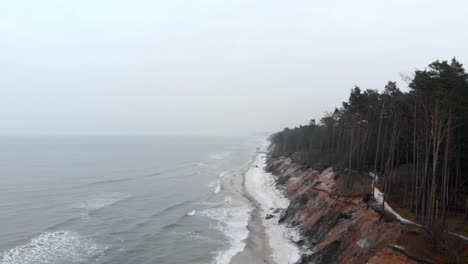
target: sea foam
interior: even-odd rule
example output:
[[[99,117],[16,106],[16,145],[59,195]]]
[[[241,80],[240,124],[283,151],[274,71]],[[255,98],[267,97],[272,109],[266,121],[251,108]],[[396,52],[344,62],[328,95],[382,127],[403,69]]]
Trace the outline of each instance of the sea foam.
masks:
[[[210,186],[215,194],[220,192],[221,188],[221,181],[219,180],[215,180],[217,181],[212,181],[214,182],[209,183],[209,188]]]
[[[126,193],[112,193],[110,194],[102,195],[84,202],[76,204],[73,206],[74,208],[83,209],[89,212],[97,210],[111,205],[120,201],[126,200],[127,199],[131,197],[131,195]]]
[[[219,264],[228,264],[235,255],[243,250],[245,246],[244,240],[247,238],[249,232],[247,226],[250,217],[249,213],[252,209],[247,206],[239,206],[231,207],[231,198],[226,196],[225,202],[228,206],[226,207],[212,208],[201,211],[200,215],[208,217],[217,221],[218,222],[215,228],[225,234],[229,241],[229,245],[225,248],[217,253],[214,263]]]
[[[97,244],[91,240],[84,237],[75,232],[69,231],[45,232],[32,239],[29,243],[11,249],[2,253],[0,257],[0,264],[56,264],[67,263],[71,264],[80,263],[87,263],[87,260],[93,257],[100,255],[106,248]]]
[[[228,151],[223,151],[225,152],[214,153],[210,155],[210,157],[211,159],[220,160],[224,159],[230,155],[232,153]]]
[[[258,149],[259,152],[254,162],[246,173],[245,177],[247,190],[261,205],[262,213],[266,214],[270,212],[271,208],[279,208],[284,210],[289,206],[289,201],[275,186],[274,176],[269,173],[265,172],[266,161],[266,157],[265,153],[267,145],[263,144]],[[292,241],[300,239],[299,234],[296,230],[292,230],[284,226],[277,223],[277,218],[267,219],[261,218],[266,229],[266,233],[269,238],[269,244],[273,251],[272,254],[273,259],[278,263],[296,263],[300,258],[300,252],[298,247]]]
[[[196,212],[196,210],[193,210],[189,212],[185,215],[190,216],[194,216]]]

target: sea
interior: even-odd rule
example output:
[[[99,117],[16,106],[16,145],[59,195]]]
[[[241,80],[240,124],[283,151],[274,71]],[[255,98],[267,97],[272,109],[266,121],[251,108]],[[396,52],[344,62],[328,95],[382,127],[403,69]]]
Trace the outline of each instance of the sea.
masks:
[[[207,263],[226,264],[245,247],[244,241],[248,234],[247,225],[252,206],[243,196],[240,183],[245,172],[256,153],[256,148],[265,136],[225,137],[142,136],[66,136],[0,137],[0,264],[17,264],[134,263]]]

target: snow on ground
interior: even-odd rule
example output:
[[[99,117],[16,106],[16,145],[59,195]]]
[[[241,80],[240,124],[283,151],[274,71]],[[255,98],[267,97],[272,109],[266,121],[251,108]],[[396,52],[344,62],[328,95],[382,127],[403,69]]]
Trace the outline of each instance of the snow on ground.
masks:
[[[403,223],[410,224],[418,226],[422,226],[420,225],[415,223],[403,217],[395,211],[394,211],[392,207],[390,207],[385,201],[384,206],[385,210],[388,212],[389,212],[394,215],[397,219]],[[374,189],[374,200],[381,204],[382,203],[384,199],[383,194],[376,186]],[[370,174],[374,181],[378,181],[378,177],[375,173],[371,172]]]
[[[468,241],[468,237],[464,236],[463,235],[452,232],[449,232],[449,234],[456,236],[464,240]]]
[[[286,209],[290,202],[275,186],[273,175],[269,173],[265,172],[266,160],[266,154],[259,150],[259,153],[246,174],[246,187],[248,191],[261,205],[262,215],[266,216],[267,213],[271,213],[271,208],[279,208]],[[295,263],[300,260],[300,252],[298,247],[288,237],[295,236],[294,231],[283,225],[278,225],[278,217],[276,216],[270,219],[266,219],[262,216],[262,220],[269,238],[269,244],[272,249],[272,257],[276,263]],[[261,147],[266,151],[266,145]]]
[[[400,221],[404,223],[415,225],[421,227],[421,225],[415,223],[405,218],[404,218],[396,212],[385,202],[384,206],[385,210],[391,213]],[[374,198],[377,202],[381,204],[383,201],[383,194],[379,189],[375,187],[374,190]],[[468,238],[460,234],[455,233],[453,232],[449,232],[449,234],[456,236],[467,241],[468,241]],[[377,181],[378,177],[375,173],[371,172],[369,173],[373,180],[373,181]]]

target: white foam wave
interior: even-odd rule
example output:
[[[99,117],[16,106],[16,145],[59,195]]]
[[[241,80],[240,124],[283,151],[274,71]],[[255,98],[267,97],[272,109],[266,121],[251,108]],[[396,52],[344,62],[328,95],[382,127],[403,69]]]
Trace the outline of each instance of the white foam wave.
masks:
[[[299,230],[294,228],[289,228],[285,234],[287,238],[295,243],[297,243],[301,241],[302,239],[302,237]]]
[[[226,172],[221,172],[219,175],[220,178],[224,178],[225,177],[229,174],[233,172],[234,171],[224,171]]]
[[[269,173],[265,172],[266,161],[266,157],[265,153],[266,149],[266,145],[264,144],[257,149],[259,153],[251,167],[247,172],[245,177],[247,190],[261,205],[262,210],[264,214],[269,213],[271,208],[278,208],[285,209],[289,206],[289,201],[275,186],[274,176]],[[292,241],[300,239],[295,230],[291,230],[283,225],[278,225],[277,220],[275,219],[264,219],[262,218],[269,240],[270,247],[273,249],[272,256],[277,263],[296,263],[300,258],[300,253],[299,249]]]
[[[196,210],[193,210],[189,212],[185,215],[190,216],[194,216],[196,212]]]
[[[230,196],[226,196],[224,199],[223,203],[230,206],[232,203],[232,198]]]
[[[131,195],[123,193],[113,193],[111,194],[110,194],[99,196],[90,200],[77,204],[76,204],[72,207],[76,208],[83,209],[87,211],[92,211],[106,207],[120,201],[127,199],[131,197]]]
[[[80,236],[78,233],[70,231],[58,231],[52,232],[43,233],[37,237],[32,239],[29,243],[11,249],[2,253],[0,260],[0,264],[57,264],[68,263],[70,264],[85,263],[91,258],[100,255],[106,248],[97,244],[91,240]]]
[[[221,181],[219,180],[216,181],[212,182],[209,185],[212,189],[214,193],[219,193],[221,189]]]
[[[217,221],[218,223],[215,228],[224,233],[227,237],[229,241],[228,247],[218,253],[215,259],[214,263],[219,264],[227,264],[231,262],[232,257],[243,250],[245,246],[244,240],[247,238],[249,232],[247,226],[250,217],[249,213],[252,209],[246,206],[238,206],[236,207],[212,208],[199,212],[200,215],[208,217]],[[232,203],[229,198],[226,202]]]
[[[209,183],[209,187],[211,187],[214,193],[219,193],[221,189],[222,185],[221,180],[225,178],[228,175],[234,171],[224,171],[226,172],[221,172],[219,175],[219,179],[215,181]]]
[[[214,153],[210,155],[210,157],[211,159],[220,160],[224,159],[230,155],[232,153],[228,151],[223,151],[225,152]]]
[[[186,233],[188,232],[181,232],[173,231],[168,233],[175,236],[180,236],[186,238],[184,239],[193,240],[209,240],[211,239],[207,237],[197,233],[196,231],[192,232]]]

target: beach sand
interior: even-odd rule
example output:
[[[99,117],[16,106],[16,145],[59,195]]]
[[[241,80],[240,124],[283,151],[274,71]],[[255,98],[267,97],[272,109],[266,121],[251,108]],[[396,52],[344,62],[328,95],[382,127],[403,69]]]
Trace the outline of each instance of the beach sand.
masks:
[[[265,219],[266,215],[272,213],[276,208],[286,209],[289,204],[289,200],[275,187],[273,175],[265,172],[266,152],[267,144],[263,143],[257,150],[257,153],[248,167],[241,178],[242,196],[249,201],[252,207],[250,214],[250,219],[248,225],[249,234],[245,241],[245,246],[244,250],[235,255],[230,262],[233,264],[258,263],[275,263],[280,264],[297,262],[300,258],[300,252],[296,244],[295,244],[287,238],[287,234],[294,230],[278,224],[279,214],[270,219]]]

